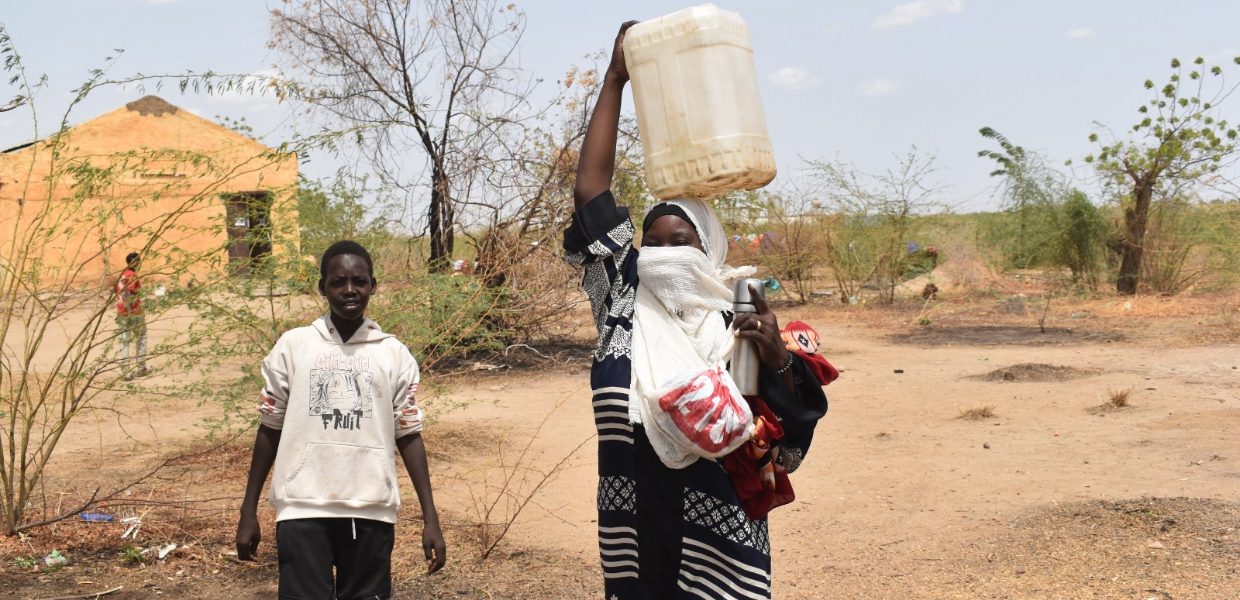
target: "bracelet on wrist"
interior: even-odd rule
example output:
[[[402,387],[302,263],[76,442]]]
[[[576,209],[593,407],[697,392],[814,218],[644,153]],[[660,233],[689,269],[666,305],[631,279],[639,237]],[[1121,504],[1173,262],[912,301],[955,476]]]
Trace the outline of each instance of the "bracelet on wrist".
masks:
[[[792,352],[786,352],[786,359],[783,364],[780,368],[773,372],[777,375],[781,375],[785,373],[790,370],[792,366],[794,361]]]

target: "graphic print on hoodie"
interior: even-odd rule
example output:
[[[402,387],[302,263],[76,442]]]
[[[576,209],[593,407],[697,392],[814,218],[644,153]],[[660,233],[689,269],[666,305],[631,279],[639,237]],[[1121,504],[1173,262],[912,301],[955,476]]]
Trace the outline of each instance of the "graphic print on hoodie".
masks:
[[[374,401],[369,356],[359,355],[350,357],[338,352],[328,351],[318,355],[315,360],[316,368],[310,371],[310,390],[309,415],[320,417],[324,428],[353,430],[361,427],[361,419],[373,417]]]
[[[346,342],[341,340],[328,316],[284,333],[260,366],[264,382],[259,409],[262,425],[282,431],[271,480],[270,500],[276,509],[276,521],[316,517],[362,518],[394,523],[400,501],[395,462],[395,439],[422,430],[423,414],[415,399],[420,376],[417,363],[405,345],[368,319]]]

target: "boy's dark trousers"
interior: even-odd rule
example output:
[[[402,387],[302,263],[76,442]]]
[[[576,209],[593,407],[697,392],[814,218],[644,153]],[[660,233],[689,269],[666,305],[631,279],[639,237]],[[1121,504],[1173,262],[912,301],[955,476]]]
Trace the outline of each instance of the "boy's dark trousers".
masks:
[[[279,599],[284,600],[388,600],[391,596],[391,556],[394,539],[394,525],[380,521],[346,518],[312,518],[281,521],[277,523],[276,539],[279,567]]]

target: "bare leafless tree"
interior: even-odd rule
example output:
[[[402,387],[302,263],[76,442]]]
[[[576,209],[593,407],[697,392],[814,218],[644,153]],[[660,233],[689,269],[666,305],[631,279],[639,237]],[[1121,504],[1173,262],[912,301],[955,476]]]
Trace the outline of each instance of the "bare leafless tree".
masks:
[[[503,305],[496,312],[503,328],[519,339],[537,338],[549,332],[569,313],[561,309],[582,299],[572,284],[577,272],[562,261],[559,241],[572,211],[571,197],[580,146],[589,117],[590,102],[597,93],[600,82],[598,71],[588,58],[583,65],[570,67],[563,78],[557,81],[555,98],[538,109],[538,118],[490,131],[486,150],[477,154],[478,162],[460,173],[462,193],[457,198],[463,234],[476,249],[478,275],[490,287],[504,286]],[[621,143],[617,153],[617,175],[613,186],[616,193],[630,203],[642,204],[648,195],[642,177],[641,151],[632,117],[621,120]]]
[[[807,161],[808,173],[811,181],[818,184],[818,189],[829,217],[826,240],[827,256],[841,290],[841,300],[847,302],[856,295],[864,283],[873,281],[878,287],[880,301],[891,304],[906,267],[909,254],[905,248],[915,235],[918,222],[915,217],[942,207],[940,199],[943,189],[933,155],[919,153],[914,145],[903,156],[896,155],[896,166],[881,173],[868,173],[849,163],[841,161]]]
[[[536,83],[517,66],[514,53],[524,30],[524,15],[512,5],[489,0],[289,0],[272,15],[272,47],[280,51],[292,75],[304,76],[299,97],[344,124],[385,184],[401,189],[412,202],[427,191],[425,175],[429,174],[429,199],[425,206],[431,269],[443,270],[451,262],[459,199],[468,196],[479,178],[462,175],[492,157],[494,143],[505,138],[508,126],[532,115],[527,100]],[[420,152],[426,162],[410,167],[409,152]]]
[[[780,184],[777,188],[759,195],[765,210],[765,217],[760,228],[762,234],[753,242],[745,244],[757,252],[756,260],[773,276],[780,280],[784,289],[803,304],[812,298],[812,288],[818,267],[827,265],[823,258],[827,253],[828,220],[814,189],[802,179],[791,179]]]

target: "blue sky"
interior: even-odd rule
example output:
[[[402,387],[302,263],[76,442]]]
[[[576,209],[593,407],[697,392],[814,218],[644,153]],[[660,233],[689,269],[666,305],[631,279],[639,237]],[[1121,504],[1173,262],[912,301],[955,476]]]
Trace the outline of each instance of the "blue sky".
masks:
[[[720,0],[717,5],[740,13],[750,26],[767,118],[783,179],[797,177],[802,159],[844,159],[870,171],[888,168],[912,144],[937,156],[946,201],[965,210],[993,208],[991,166],[975,153],[986,146],[976,129],[991,125],[1020,145],[1046,153],[1056,165],[1068,158],[1079,159],[1092,150],[1087,138],[1095,121],[1120,131],[1135,122],[1136,109],[1148,96],[1140,84],[1147,78],[1165,82],[1172,56],[1227,61],[1240,53],[1240,3],[1219,0],[1176,3],[1136,0],[1015,2],[992,0],[836,1]],[[51,78],[38,104],[45,122],[65,108],[71,90],[116,47],[126,49],[113,74],[203,71],[246,73],[268,70],[277,58],[266,48],[269,6],[258,0],[0,0],[0,16],[31,71]],[[527,15],[527,29],[521,47],[521,62],[533,75],[553,81],[590,52],[608,48],[621,21],[659,16],[691,4],[640,0],[606,3],[533,0],[516,3]],[[268,98],[184,96],[166,89],[164,99],[205,116],[245,117],[270,142],[279,142],[298,122],[292,108]],[[105,90],[75,112],[75,123],[108,111],[140,95],[136,90]],[[0,113],[0,148],[27,141],[31,134],[25,113]],[[328,176],[337,166],[325,157],[302,167],[311,176]],[[1240,99],[1233,99],[1225,112],[1240,120]],[[1087,190],[1090,172],[1077,168]],[[1240,67],[1230,66],[1230,77],[1240,76]]]

